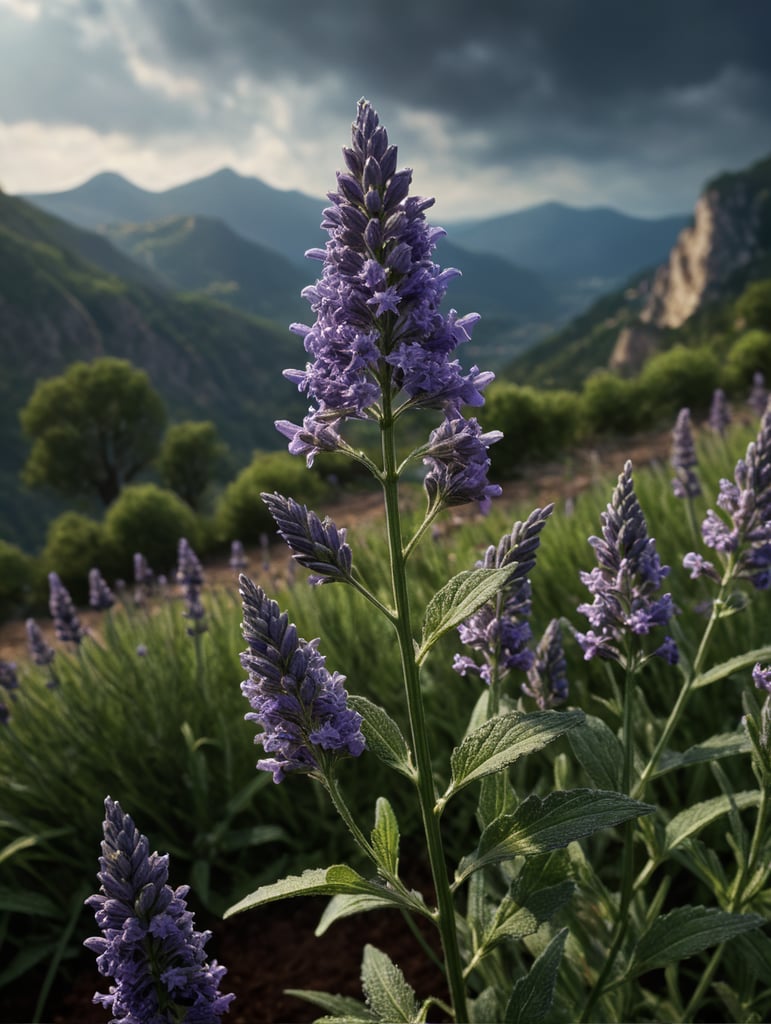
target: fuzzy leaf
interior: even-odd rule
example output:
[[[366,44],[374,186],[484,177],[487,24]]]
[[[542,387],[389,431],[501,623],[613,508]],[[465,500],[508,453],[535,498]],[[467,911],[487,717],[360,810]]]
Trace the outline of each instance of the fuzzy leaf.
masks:
[[[460,861],[456,883],[482,867],[518,856],[530,856],[563,847],[598,830],[616,825],[635,817],[653,812],[655,808],[618,793],[585,789],[553,792],[543,799],[533,794],[523,802],[513,814],[500,817],[483,831],[476,853]]]
[[[399,968],[392,962],[388,956],[367,943],[364,950],[361,979],[368,1005],[379,1020],[393,1024],[400,1022],[408,1024],[416,1019],[419,1009],[414,990],[407,982]]]
[[[630,971],[631,976],[636,976],[654,968],[692,956],[710,947],[732,939],[745,932],[762,926],[765,922],[761,916],[750,914],[733,914],[713,908],[687,906],[678,908],[662,917],[657,918],[640,940],[635,951]]]
[[[471,1024],[490,1024],[490,1022],[500,1019],[500,1013],[498,1004],[497,993],[494,987],[490,986],[482,991],[475,999],[469,1001],[468,1006]]]
[[[377,1020],[376,1016],[368,1010],[364,1004],[352,998],[314,990],[285,989],[285,993],[296,998],[302,999],[327,1011],[334,1016],[330,1018],[339,1022],[343,1020],[360,1021],[373,1021]]]
[[[386,711],[366,698],[358,695],[349,695],[348,704],[362,716],[362,730],[369,750],[383,762],[411,779],[415,778],[415,771],[410,750],[400,729]]]
[[[513,711],[490,719],[465,738],[453,751],[451,757],[452,779],[444,801],[470,783],[501,770],[525,755],[539,750],[558,737],[582,723],[584,719],[583,711],[575,710],[561,712],[550,710],[528,713]]]
[[[716,682],[736,672],[744,670],[758,662],[766,662],[771,661],[771,644],[748,652],[725,661],[696,677],[693,682],[692,689],[700,688]]]
[[[503,587],[516,568],[516,562],[496,570],[483,568],[461,572],[451,579],[433,596],[426,609],[421,643],[416,658],[417,663],[421,664],[430,650],[442,635],[461,623],[494,597]]]
[[[698,833],[701,829],[732,809],[732,801],[739,810],[758,805],[760,795],[758,791],[746,791],[732,795],[731,799],[724,795],[692,805],[678,814],[666,825],[665,836],[665,852],[670,852],[685,841]]]
[[[357,894],[342,894],[331,897],[319,921],[314,933],[318,937],[324,934],[334,922],[358,913],[363,913],[371,910],[392,908],[396,905],[392,899],[377,895]]]
[[[703,743],[694,746],[683,752],[667,750],[663,753],[658,766],[653,777],[660,776],[673,770],[696,763],[710,762],[717,759],[751,752],[752,746],[748,733],[742,731],[715,735]]]
[[[376,802],[375,825],[371,835],[371,842],[378,859],[378,864],[387,872],[394,876],[398,875],[399,845],[399,829],[396,817],[388,800],[383,797],[379,797]]]
[[[514,986],[505,1013],[505,1024],[540,1024],[550,1012],[555,992],[557,977],[567,936],[567,929],[563,929],[555,935],[543,952],[537,957],[526,976],[518,980]]]
[[[620,791],[623,762],[623,749],[617,737],[602,719],[587,715],[584,723],[577,729],[571,730],[568,736],[572,751],[586,772],[592,784],[602,789],[612,791]]]

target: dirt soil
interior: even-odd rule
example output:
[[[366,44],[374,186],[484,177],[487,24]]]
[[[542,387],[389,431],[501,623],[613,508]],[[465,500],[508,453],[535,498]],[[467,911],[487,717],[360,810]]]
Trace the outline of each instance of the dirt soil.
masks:
[[[443,978],[396,911],[377,911],[336,922],[322,939],[315,938],[314,930],[324,905],[324,899],[295,899],[243,914],[224,922],[198,919],[195,926],[214,932],[206,951],[229,969],[222,987],[237,996],[224,1020],[225,1024],[305,1024],[325,1014],[320,1008],[284,994],[287,988],[321,990],[361,998],[360,967],[363,948],[368,942],[390,955],[401,968],[421,1000],[432,994],[447,999]],[[576,453],[563,462],[539,466],[537,470],[505,485],[501,502],[532,506],[569,500],[608,472],[620,472],[627,457],[637,466],[668,458],[670,433],[639,437],[632,442]],[[60,983],[53,993],[44,1018],[45,1024],[106,1024],[108,1012],[91,1002],[95,991],[107,991],[108,982],[97,973],[92,954],[85,953],[70,973],[73,980]],[[0,1024],[29,1024],[41,978],[27,976],[21,986],[0,992]],[[339,525],[350,527],[382,515],[380,495],[355,495],[329,511]],[[19,661],[26,657],[24,622],[10,622],[0,627],[0,658]],[[233,587],[233,571],[225,562],[205,564],[206,582]],[[404,867],[422,880],[410,882],[426,893],[426,870],[419,863]],[[98,631],[98,615],[83,609],[83,622]],[[261,552],[249,551],[250,565],[260,565]],[[444,1021],[441,1010],[434,1009],[428,1019],[433,1022]],[[436,950],[434,932],[426,932],[427,939]],[[473,509],[460,510],[460,516],[475,515]],[[50,634],[50,623],[40,622],[46,634]]]

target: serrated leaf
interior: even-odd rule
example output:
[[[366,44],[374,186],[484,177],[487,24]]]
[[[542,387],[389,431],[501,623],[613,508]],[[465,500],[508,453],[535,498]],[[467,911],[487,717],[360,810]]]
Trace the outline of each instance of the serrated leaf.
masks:
[[[298,876],[289,876],[276,882],[259,888],[226,910],[222,917],[226,918],[249,909],[282,899],[296,896],[323,895],[333,896],[343,894],[377,896],[390,903],[415,909],[412,903],[408,901],[399,893],[382,885],[378,882],[368,880],[346,865],[334,865],[326,869],[308,869]]]
[[[665,828],[665,852],[668,853],[696,834],[707,825],[732,809],[732,801],[741,810],[758,804],[760,797],[759,791],[746,791],[734,794],[731,799],[724,795],[692,805],[672,818]]]
[[[563,928],[551,941],[546,948],[537,958],[526,976],[518,980],[514,986],[505,1013],[505,1024],[540,1024],[551,1010],[559,968],[568,932]]]
[[[388,956],[368,943],[364,949],[361,977],[363,990],[366,996],[368,1005],[379,1020],[393,1024],[400,1022],[411,1024],[417,1016],[419,1009],[415,993],[404,977],[400,969],[392,962]]]
[[[396,817],[390,804],[386,798],[380,797],[376,800],[375,825],[371,835],[371,841],[379,866],[392,876],[398,876],[399,844],[399,829]]]
[[[334,1016],[331,1019],[335,1020],[376,1021],[376,1016],[370,1012],[364,1004],[350,997],[313,990],[286,989],[285,993],[292,997],[302,999],[327,1011]]]
[[[514,711],[490,719],[469,735],[453,751],[451,757],[452,777],[444,801],[470,783],[505,768],[523,756],[541,749],[552,741],[584,721],[584,713],[578,710],[561,712],[550,710],[527,713]]]
[[[734,673],[752,666],[757,662],[768,662],[771,658],[771,645],[766,645],[722,662],[696,677],[692,684],[692,689],[700,688],[716,682]]]
[[[571,730],[568,739],[574,754],[586,772],[592,784],[603,790],[620,791],[623,765],[623,749],[617,737],[604,721],[594,716],[587,715],[585,721],[579,728]]]
[[[516,562],[510,565],[496,569],[483,568],[461,572],[451,579],[433,596],[426,609],[421,642],[416,658],[417,663],[421,664],[430,650],[442,635],[461,623],[494,597],[500,591],[516,568]]]
[[[362,716],[362,730],[369,750],[383,762],[409,778],[414,779],[416,774],[410,750],[401,730],[385,710],[362,696],[351,694],[348,699],[349,705]]]
[[[661,757],[653,777],[658,777],[678,768],[698,763],[710,762],[721,758],[743,754],[752,752],[752,745],[750,739],[745,730],[715,735],[706,741],[690,748],[684,752],[665,750]]]
[[[530,856],[563,847],[598,830],[616,825],[635,817],[653,812],[656,808],[614,792],[584,789],[551,793],[543,799],[533,794],[523,802],[513,814],[504,816],[494,822],[482,833],[477,851],[461,861],[456,883],[482,867],[518,856]]]
[[[765,924],[763,917],[750,914],[745,915],[733,914],[712,908],[685,906],[656,919],[637,945],[630,970],[630,976],[635,976],[657,967],[689,957]]]

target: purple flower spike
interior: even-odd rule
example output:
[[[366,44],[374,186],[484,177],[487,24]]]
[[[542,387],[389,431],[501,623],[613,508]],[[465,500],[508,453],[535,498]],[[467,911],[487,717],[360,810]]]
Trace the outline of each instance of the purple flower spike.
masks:
[[[771,407],[763,415],[756,440],[748,445],[745,457],[737,462],[733,482],[725,479],[721,480],[717,504],[725,516],[720,515],[710,508],[702,524],[702,536],[706,545],[719,553],[734,578],[749,580],[757,590],[766,590],[771,583]],[[719,578],[715,570],[713,578]],[[691,559],[692,553],[685,557]]]
[[[756,415],[761,416],[764,414],[768,403],[768,397],[769,393],[766,384],[764,374],[757,370],[753,375],[751,388],[747,399],[747,403]]]
[[[756,663],[752,673],[753,682],[757,688],[765,691],[771,695],[771,667],[762,667],[760,663]]]
[[[691,499],[697,497],[701,494],[701,487],[697,476],[694,471],[697,461],[691,426],[690,412],[687,408],[683,408],[678,415],[672,436],[671,464],[676,473],[676,477],[672,482],[673,492],[676,497],[684,499]]]
[[[269,494],[264,492],[261,496],[276,523],[278,532],[290,548],[297,563],[311,570],[313,574],[309,579],[310,583],[316,585],[338,581],[350,582],[352,578],[352,552],[346,541],[346,529],[338,529],[328,517],[321,521],[316,513],[311,511],[291,498],[286,498],[277,493]]]
[[[723,389],[717,388],[713,393],[708,422],[711,430],[722,438],[731,422],[731,417],[730,412]]]
[[[115,980],[108,994],[96,994],[94,1000],[113,1012],[113,1020],[133,1024],[164,1024],[183,1020],[189,1024],[215,1024],[228,1009],[234,995],[222,995],[218,988],[227,968],[206,960],[205,946],[212,932],[195,932],[193,914],[186,908],[187,885],[173,889],[168,885],[168,856],[150,852],[147,838],[139,833],[130,816],[122,811],[118,802],[106,797],[105,806],[104,837],[98,875],[101,892],[88,898],[85,904],[93,908],[102,935],[87,939],[83,945],[96,953],[99,973]]]
[[[10,662],[0,659],[0,687],[8,691],[15,691],[19,686],[17,674],[17,667],[15,662]]]
[[[322,226],[330,236],[324,250],[314,249],[305,254],[324,263],[321,279],[303,292],[316,318],[312,326],[294,324],[291,329],[301,337],[310,360],[304,370],[286,370],[285,376],[310,398],[311,408],[301,427],[280,420],[277,428],[290,439],[289,451],[306,455],[310,464],[317,451],[338,451],[342,443],[336,427],[347,418],[378,419],[386,388],[389,401],[399,396],[410,405],[443,409],[448,416],[458,415],[462,405],[482,405],[482,392],[494,377],[474,367],[466,374],[450,353],[469,340],[478,314],[459,315],[452,309],[446,316],[440,309],[449,281],[459,273],[453,269],[441,270],[430,258],[443,229],[429,227],[424,214],[434,201],[409,195],[412,171],[397,169],[397,153],[371,104],[361,99],[352,129],[352,145],[342,151],[348,169],[337,174],[337,190],[328,194],[331,204],[324,212]]]
[[[552,619],[536,649],[533,665],[529,668],[527,682],[522,684],[522,692],[534,699],[541,710],[549,709],[565,702],[568,698],[568,690],[567,667],[562,640],[562,633],[559,619]]]
[[[645,518],[634,491],[631,462],[627,461],[609,505],[601,516],[602,538],[590,537],[589,542],[594,549],[598,564],[591,572],[581,572],[580,577],[593,597],[592,604],[581,604],[577,610],[587,617],[592,628],[585,634],[575,634],[587,661],[596,656],[621,661],[625,635],[645,636],[654,628],[666,626],[675,610],[670,593],[657,596],[670,567],[661,565],[653,537],[649,538]],[[668,638],[654,653],[673,664],[677,656],[675,643]]]
[[[49,583],[49,607],[57,637],[61,642],[79,644],[86,635],[86,631],[82,627],[70,595],[68,591],[61,581],[57,573],[51,572],[48,577]]]
[[[183,614],[190,622],[187,631],[190,636],[195,636],[206,631],[207,627],[204,621],[205,611],[200,600],[200,593],[203,582],[203,573],[201,564],[196,554],[186,538],[180,538],[178,545],[178,561],[176,575],[177,582],[183,587],[185,603],[185,610]]]
[[[25,623],[28,651],[33,662],[37,665],[43,667],[50,665],[53,661],[55,657],[55,651],[46,642],[41,631],[39,626],[33,618],[28,618]]]
[[[108,610],[115,604],[115,598],[111,590],[101,574],[98,568],[92,568],[89,572],[89,605],[96,610]]]
[[[275,602],[267,597],[262,589],[242,574],[239,581],[243,607],[242,634],[250,647],[240,656],[249,678],[240,685],[253,710],[244,717],[257,723],[265,730],[255,738],[272,757],[258,761],[256,768],[272,772],[274,781],[279,784],[288,773],[322,771],[325,755],[344,756],[359,756],[365,748],[360,715],[348,707],[343,675],[327,671],[324,657],[317,651],[318,639],[308,642],[298,637],[296,628]]]
[[[423,460],[429,469],[424,481],[430,506],[451,507],[478,501],[483,512],[489,511],[492,498],[500,495],[503,491],[499,485],[489,483],[487,475],[490,464],[487,448],[504,436],[498,431],[483,433],[476,419],[467,420],[458,414],[444,420],[443,424],[431,433]]]
[[[527,671],[531,668],[534,656],[528,645],[532,635],[529,619],[531,611],[531,587],[528,576],[535,564],[537,549],[540,543],[540,533],[555,507],[551,504],[543,508],[536,508],[524,523],[516,522],[510,533],[503,536],[497,546],[490,545],[477,568],[494,568],[515,567],[505,586],[494,601],[489,602],[458,627],[461,643],[483,654],[481,664],[468,655],[456,655],[452,667],[463,676],[478,674],[489,686],[496,671],[500,674],[516,669]]]
[[[243,544],[240,540],[236,539],[231,542],[231,552],[229,562],[230,567],[236,570],[241,571],[247,567],[248,561],[245,555]]]

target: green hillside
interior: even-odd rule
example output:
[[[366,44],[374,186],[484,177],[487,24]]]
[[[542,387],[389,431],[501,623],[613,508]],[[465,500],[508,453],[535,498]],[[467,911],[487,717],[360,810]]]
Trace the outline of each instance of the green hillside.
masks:
[[[274,419],[301,416],[304,403],[292,385],[282,379],[281,369],[304,363],[301,343],[288,331],[267,320],[245,315],[202,297],[178,295],[111,275],[55,240],[67,238],[67,226],[31,208],[21,200],[4,196],[0,209],[0,357],[4,369],[0,383],[0,537],[29,545],[39,542],[47,514],[38,495],[24,494],[17,481],[28,450],[18,425],[18,413],[32,393],[36,380],[60,374],[70,362],[110,355],[121,357],[146,370],[165,402],[171,420],[212,419],[240,462],[256,447],[281,448],[284,442],[273,427]],[[116,252],[116,261],[127,259]],[[110,246],[104,238],[95,241]]]

